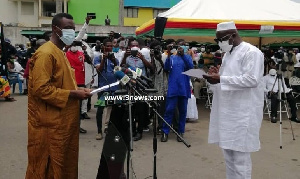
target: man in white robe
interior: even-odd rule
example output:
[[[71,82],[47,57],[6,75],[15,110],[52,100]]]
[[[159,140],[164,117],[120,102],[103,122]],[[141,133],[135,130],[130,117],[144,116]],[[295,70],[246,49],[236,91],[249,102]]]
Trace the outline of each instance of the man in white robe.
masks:
[[[214,84],[213,93],[214,94],[210,119],[209,133],[208,142],[218,144],[223,150],[224,156],[226,163],[226,175],[227,179],[250,179],[252,170],[251,153],[260,150],[259,133],[263,116],[264,94],[263,78],[264,66],[264,60],[263,53],[254,46],[241,40],[236,29],[234,22],[224,22],[217,25],[216,41],[225,54],[220,69],[213,67],[209,70],[209,75],[205,76],[209,83]]]

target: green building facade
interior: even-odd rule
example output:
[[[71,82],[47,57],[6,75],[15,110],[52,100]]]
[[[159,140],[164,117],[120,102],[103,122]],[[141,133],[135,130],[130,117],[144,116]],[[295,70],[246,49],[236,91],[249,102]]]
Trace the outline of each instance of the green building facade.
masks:
[[[110,0],[106,1],[100,0],[72,0],[68,2],[68,13],[72,15],[74,19],[75,24],[83,24],[87,15],[87,13],[96,13],[96,18],[89,22],[91,23],[89,24],[96,25],[105,25],[105,21],[107,14],[111,21],[110,25],[118,25],[119,23],[119,0]]]

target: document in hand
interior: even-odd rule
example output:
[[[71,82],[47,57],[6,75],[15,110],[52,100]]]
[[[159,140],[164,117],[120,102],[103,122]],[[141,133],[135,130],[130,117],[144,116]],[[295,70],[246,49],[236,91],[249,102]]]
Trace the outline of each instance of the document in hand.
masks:
[[[203,78],[203,75],[209,75],[206,73],[201,69],[191,69],[189,70],[181,73],[184,74],[188,76],[200,78]]]
[[[118,80],[117,82],[107,85],[104,86],[99,88],[92,91],[91,90],[91,94],[94,94],[107,89],[114,86],[118,85],[120,83]]]

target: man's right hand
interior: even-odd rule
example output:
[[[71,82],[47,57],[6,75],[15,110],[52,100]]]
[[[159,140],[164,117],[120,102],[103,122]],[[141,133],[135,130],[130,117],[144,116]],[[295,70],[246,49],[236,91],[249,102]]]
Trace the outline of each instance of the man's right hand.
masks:
[[[93,17],[87,16],[86,19],[86,24],[89,24],[89,22],[92,18]]]
[[[70,97],[81,100],[87,99],[93,95],[90,93],[92,91],[89,89],[85,88],[83,89],[75,90],[71,90],[70,95]]]
[[[127,48],[125,54],[126,58],[127,57],[131,55],[131,49]]]

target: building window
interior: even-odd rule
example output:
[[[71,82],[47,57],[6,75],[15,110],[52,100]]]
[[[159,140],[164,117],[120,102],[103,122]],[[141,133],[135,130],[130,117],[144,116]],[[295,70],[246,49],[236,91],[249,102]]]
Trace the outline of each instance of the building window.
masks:
[[[124,8],[124,17],[131,18],[137,18],[138,16],[138,8]]]
[[[51,1],[43,1],[42,4],[43,8],[42,12],[43,16],[49,17],[53,17],[55,15],[56,11],[56,2],[54,1],[55,2]]]
[[[23,2],[22,0],[21,5],[21,14],[24,15],[34,15],[34,2]]]
[[[153,9],[153,18],[156,18],[160,12],[161,13],[162,13],[168,10],[169,9]]]

